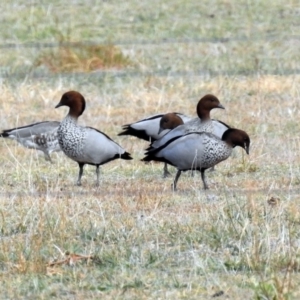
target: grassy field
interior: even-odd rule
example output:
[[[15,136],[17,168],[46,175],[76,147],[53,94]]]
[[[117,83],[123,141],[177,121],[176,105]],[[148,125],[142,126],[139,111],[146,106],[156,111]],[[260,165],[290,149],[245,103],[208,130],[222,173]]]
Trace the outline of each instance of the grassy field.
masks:
[[[71,89],[80,91],[87,100],[86,110],[79,124],[92,126],[105,132],[132,154],[134,161],[115,161],[101,167],[101,187],[95,187],[95,168],[86,165],[81,187],[75,186],[78,173],[78,165],[60,153],[53,153],[53,164],[46,162],[41,153],[23,148],[13,141],[0,140],[0,299],[300,299],[300,208],[300,87],[300,6],[298,1],[241,1],[237,0],[191,1],[96,1],[52,1],[51,5],[43,1],[28,3],[22,0],[2,3],[0,57],[0,130],[43,120],[62,120],[68,109],[54,109],[62,94]],[[118,137],[121,126],[155,113],[175,111],[194,116],[196,103],[206,93],[216,94],[227,110],[213,110],[212,116],[247,132],[251,139],[250,155],[237,148],[232,157],[218,165],[215,172],[206,172],[210,190],[203,191],[200,175],[191,177],[188,171],[180,178],[177,193],[171,191],[172,178],[162,179],[162,164],[141,162],[147,143],[132,137]],[[113,68],[85,73],[51,73],[44,64],[35,69],[35,63],[40,56],[56,50],[57,43],[85,42],[91,44],[115,44],[133,63],[123,68]],[[174,177],[176,169],[170,168]]]

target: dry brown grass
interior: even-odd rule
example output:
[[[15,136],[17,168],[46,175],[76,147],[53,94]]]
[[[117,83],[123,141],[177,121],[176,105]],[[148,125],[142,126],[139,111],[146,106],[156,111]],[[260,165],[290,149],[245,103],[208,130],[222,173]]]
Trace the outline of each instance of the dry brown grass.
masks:
[[[71,89],[80,91],[87,99],[87,107],[79,123],[94,127],[107,133],[133,155],[134,161],[114,161],[102,167],[100,188],[95,188],[95,169],[90,166],[86,166],[81,187],[74,186],[78,171],[77,165],[60,153],[51,155],[55,164],[50,164],[36,151],[25,149],[12,141],[0,140],[0,289],[2,299],[209,299],[214,295],[221,299],[299,299],[299,197],[300,193],[299,92],[299,56],[297,36],[290,36],[298,31],[299,7],[298,1],[188,1],[176,0],[171,3],[156,1],[129,1],[118,6],[114,1],[73,3],[72,7],[59,0],[55,5],[15,2],[7,2],[2,13],[6,25],[0,28],[2,40],[8,42],[56,42],[57,32],[68,33],[71,41],[119,41],[120,50],[133,62],[133,73],[103,72],[103,76],[84,74],[44,74],[43,78],[31,78],[27,73],[38,55],[37,49],[20,47],[3,49],[0,59],[2,72],[8,76],[0,84],[0,130],[43,120],[60,120],[68,113],[66,109],[54,109],[62,94]],[[144,164],[140,161],[147,144],[134,138],[116,136],[123,125],[156,113],[175,111],[195,116],[195,103],[206,93],[216,94],[227,110],[213,110],[212,116],[249,133],[251,140],[250,156],[238,148],[232,157],[218,165],[215,172],[207,173],[210,191],[203,191],[200,176],[183,175],[178,184],[178,192],[173,193],[170,187],[173,178],[161,179],[162,165],[157,163]],[[78,63],[77,70],[86,70],[91,56],[64,49],[62,55],[73,56]],[[63,64],[56,56],[49,64],[57,72],[57,63]],[[93,258],[73,261],[77,254]],[[227,42],[217,42],[215,38],[230,38]]]
[[[42,66],[46,67],[50,71],[55,73],[74,72],[87,72],[110,69],[123,69],[132,64],[131,60],[123,54],[121,50],[116,46],[110,44],[106,45],[92,45],[80,43],[64,45],[64,43],[60,43],[59,47],[51,51],[45,51],[39,55],[34,64],[34,68]]]
[[[107,133],[134,155],[135,160],[131,162],[115,161],[102,167],[100,188],[94,187],[95,179],[94,168],[86,167],[82,187],[73,187],[78,172],[76,164],[60,154],[53,156],[55,164],[48,164],[34,151],[25,149],[9,141],[2,141],[0,151],[3,170],[1,179],[2,235],[1,242],[2,268],[6,275],[2,285],[10,298],[22,292],[13,290],[13,285],[24,277],[29,283],[20,286],[32,289],[32,295],[39,293],[41,298],[53,295],[60,297],[65,293],[70,296],[71,286],[77,297],[138,298],[207,298],[220,291],[237,300],[240,294],[251,299],[255,293],[266,295],[297,295],[298,285],[298,234],[299,144],[297,135],[299,114],[298,89],[299,77],[258,76],[244,79],[218,77],[199,81],[197,85],[184,85],[182,79],[136,79],[135,85],[119,85],[119,93],[116,97],[106,89],[100,90],[95,86],[80,90],[87,99],[87,108],[79,123],[93,126]],[[175,110],[193,115],[198,98],[208,91],[217,94],[227,111],[213,111],[213,116],[248,132],[251,138],[251,149],[249,158],[237,149],[234,156],[217,166],[217,172],[208,173],[210,191],[204,193],[199,175],[191,177],[187,174],[180,179],[177,194],[170,190],[171,179],[161,180],[161,164],[144,164],[140,162],[146,143],[129,137],[116,137],[122,125],[154,113]],[[16,92],[8,85],[1,86],[1,93],[6,100],[1,105],[1,127],[5,128],[45,119],[61,120],[67,111],[53,109],[64,91],[59,82],[49,85],[42,81],[21,85]],[[65,252],[96,256],[96,261],[78,262],[72,267],[67,264],[50,268],[45,266],[50,262],[63,259]],[[271,197],[279,198],[276,204],[268,204]],[[231,285],[233,276],[237,284]]]

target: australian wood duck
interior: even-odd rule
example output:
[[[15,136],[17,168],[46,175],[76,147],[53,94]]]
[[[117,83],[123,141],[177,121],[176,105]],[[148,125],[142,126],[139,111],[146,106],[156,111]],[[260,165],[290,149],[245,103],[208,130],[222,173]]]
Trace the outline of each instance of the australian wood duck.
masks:
[[[160,121],[164,114],[157,114],[138,121],[134,123],[123,125],[123,131],[118,134],[119,136],[124,135],[129,135],[134,136],[138,138],[143,139],[147,141],[152,142],[158,139],[162,136],[161,132],[159,132],[160,126]],[[175,113],[178,117],[182,119],[183,123],[184,123],[192,119],[181,113]]]
[[[166,134],[173,129],[183,124],[182,119],[177,116],[173,113],[169,113],[164,115],[161,119],[160,124],[160,131]],[[228,125],[219,120],[216,120],[212,119],[213,131],[214,134],[221,138],[223,133],[228,129],[230,128]],[[164,172],[163,176],[164,178],[170,175],[167,168],[167,164],[165,162],[164,168]],[[213,167],[209,169],[213,172],[215,167]],[[206,127],[205,129],[204,127],[204,131],[208,129],[210,127]],[[175,133],[179,135],[179,132]],[[151,149],[151,146],[148,148]]]
[[[27,148],[39,150],[43,152],[45,156],[45,159],[51,162],[50,153],[61,150],[58,142],[57,135],[57,130],[61,122],[53,121],[43,121],[20,127],[16,127],[11,129],[3,130],[0,134],[1,137],[7,138],[15,140],[25,147]]]
[[[69,106],[69,112],[60,125],[58,129],[58,138],[61,149],[67,156],[77,162],[79,166],[79,174],[77,182],[77,185],[81,185],[81,179],[83,172],[83,167],[85,164],[96,165],[97,185],[99,184],[99,166],[115,159],[119,158],[127,160],[131,160],[132,158],[129,153],[124,150],[124,149],[105,134],[92,127],[84,127],[77,124],[78,117],[84,112],[86,103],[84,97],[79,92],[73,91],[65,92],[57,105],[56,108],[63,106]]]
[[[196,132],[188,133],[184,135],[175,137],[157,149],[154,148],[148,151],[142,161],[161,161],[175,166],[178,170],[173,183],[173,189],[176,190],[177,183],[182,171],[193,170],[197,170],[201,172],[201,177],[204,185],[204,189],[209,189],[205,179],[205,170],[228,158],[231,154],[232,150],[235,146],[239,146],[245,149],[246,153],[249,154],[250,139],[247,133],[241,130],[230,128],[223,133],[222,140],[212,133],[202,132]]]
[[[215,108],[219,108],[224,109],[224,107],[216,96],[209,94],[207,94],[199,100],[196,108],[198,117],[194,118],[191,120],[183,124],[178,126],[164,135],[160,138],[153,142],[148,149],[157,148],[165,144],[169,140],[177,136],[180,136],[190,132],[210,132],[221,138],[223,134],[229,127],[229,126],[222,122],[217,120],[212,120],[210,117],[210,111]]]

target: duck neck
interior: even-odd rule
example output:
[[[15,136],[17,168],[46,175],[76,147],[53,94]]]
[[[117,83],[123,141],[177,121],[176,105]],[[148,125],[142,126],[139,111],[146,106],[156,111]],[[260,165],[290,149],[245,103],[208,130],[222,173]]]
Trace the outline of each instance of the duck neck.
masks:
[[[200,121],[206,121],[210,120],[210,111],[208,110],[198,110],[197,113],[198,117],[202,120]]]
[[[77,124],[78,118],[79,117],[76,117],[70,114],[69,114],[65,117],[64,121],[67,123]]]
[[[235,145],[232,138],[232,133],[233,129],[229,128],[229,129],[225,131],[222,137],[222,139],[229,147],[234,148],[235,146]]]

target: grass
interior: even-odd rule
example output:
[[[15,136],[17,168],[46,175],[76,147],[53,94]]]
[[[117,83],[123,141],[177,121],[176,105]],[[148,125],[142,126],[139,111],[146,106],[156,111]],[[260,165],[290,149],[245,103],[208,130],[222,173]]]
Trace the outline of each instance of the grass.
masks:
[[[89,72],[98,70],[113,69],[122,69],[132,64],[129,58],[125,56],[119,48],[111,44],[101,45],[91,45],[83,43],[69,44],[64,37],[61,37],[58,48],[42,52],[35,61],[34,68],[37,68],[42,66],[46,67],[50,71],[55,73],[74,72]]]
[[[46,70],[42,77],[19,76],[21,71],[31,68],[41,49],[15,48],[4,52],[0,58],[2,70],[9,70],[10,77],[1,79],[0,128],[5,129],[41,120],[61,120],[68,110],[54,108],[65,91],[72,89],[80,91],[87,100],[86,111],[80,119],[80,124],[92,126],[105,132],[133,155],[134,161],[114,161],[102,167],[100,188],[95,187],[95,169],[87,165],[80,187],[74,186],[78,171],[77,165],[60,153],[51,155],[55,164],[50,164],[36,151],[24,149],[12,141],[2,140],[0,146],[0,289],[2,299],[84,299],[211,299],[242,299],[299,299],[299,167],[300,157],[299,130],[299,82],[296,47],[292,46],[298,26],[299,5],[295,2],[226,1],[194,2],[151,3],[130,1],[121,5],[103,1],[90,10],[91,3],[75,3],[69,8],[62,0],[53,5],[26,5],[20,1],[13,5],[7,2],[3,17],[8,24],[0,29],[2,40],[8,42],[56,42],[57,31],[70,33],[70,41],[75,42],[93,39],[114,41],[127,40],[130,44],[114,43],[137,64],[131,67],[138,75],[125,71],[123,75],[107,72],[102,77],[95,74],[51,74]],[[158,112],[180,111],[195,116],[195,103],[207,92],[216,94],[227,110],[213,110],[213,117],[248,132],[251,138],[250,157],[237,149],[232,157],[217,166],[215,172],[207,173],[210,191],[203,191],[200,176],[183,175],[178,184],[178,193],[171,192],[172,178],[162,180],[162,164],[144,164],[139,161],[147,144],[134,138],[116,136],[123,125]],[[213,39],[203,42],[184,42],[185,37]],[[68,259],[75,254],[92,257],[76,261]],[[212,41],[224,37],[233,39],[223,44]],[[275,34],[276,40],[265,40],[268,34]],[[236,37],[257,37],[255,42]],[[163,39],[175,39],[171,44]]]
[[[103,167],[101,186],[98,190],[94,185],[95,179],[94,168],[86,167],[82,188],[74,187],[78,170],[76,164],[66,159],[62,154],[54,155],[55,165],[47,164],[36,152],[24,149],[12,142],[2,146],[3,171],[2,184],[2,271],[6,274],[2,284],[7,296],[13,298],[20,294],[28,296],[68,298],[74,293],[79,298],[85,295],[89,297],[168,298],[206,298],[221,291],[233,298],[241,294],[248,298],[292,295],[297,298],[298,262],[298,176],[299,144],[292,134],[297,132],[298,111],[294,111],[293,126],[281,123],[281,94],[292,94],[285,110],[297,107],[296,89],[288,89],[299,81],[298,77],[281,78],[269,76],[236,80],[221,77],[203,80],[201,95],[206,89],[217,90],[221,84],[230,88],[217,94],[227,109],[227,115],[220,111],[213,112],[214,116],[249,132],[252,139],[250,157],[243,157],[242,152],[236,151],[236,156],[219,165],[216,172],[207,174],[211,190],[203,193],[200,177],[190,178],[186,175],[180,180],[177,193],[172,193],[170,187],[171,179],[164,180],[160,179],[162,168],[161,164],[143,165],[138,161],[146,144],[133,138],[117,138],[116,134],[121,128],[118,124],[124,124],[141,116],[159,111],[168,111],[170,103],[166,99],[174,99],[180,110],[193,115],[192,99],[183,100],[188,87],[182,87],[184,80],[156,78],[156,83],[165,87],[163,92],[159,89],[145,91],[143,79],[137,79],[129,93],[126,81],[109,83],[112,91],[93,86],[83,91],[87,101],[87,111],[82,117],[81,124],[92,124],[108,133],[134,155],[135,162],[113,162]],[[26,98],[26,102],[12,94],[13,90],[3,87],[2,93],[7,100],[3,109],[3,127],[8,127],[12,118],[9,112],[19,111],[20,105],[26,108],[28,100],[33,108],[30,114],[21,113],[20,123],[25,124],[39,118],[40,111],[47,111],[48,119],[61,119],[66,111],[53,109],[63,91],[59,89],[60,81],[50,83],[38,81],[20,87],[19,94]],[[96,260],[79,262],[72,266],[66,265],[47,268],[47,263],[62,259],[66,252],[95,256]],[[267,110],[260,110],[261,103],[269,98],[276,117],[272,117]],[[243,99],[245,86],[256,95]],[[124,98],[137,108],[134,112],[123,104]],[[272,196],[279,199],[278,204],[272,206],[267,202]],[[224,93],[230,93],[233,99],[226,101]],[[37,96],[37,91],[44,91],[43,98]],[[113,92],[118,86],[121,90],[119,95]],[[240,115],[241,106],[247,106]],[[253,111],[260,114],[254,118]]]

